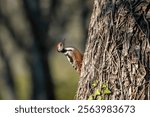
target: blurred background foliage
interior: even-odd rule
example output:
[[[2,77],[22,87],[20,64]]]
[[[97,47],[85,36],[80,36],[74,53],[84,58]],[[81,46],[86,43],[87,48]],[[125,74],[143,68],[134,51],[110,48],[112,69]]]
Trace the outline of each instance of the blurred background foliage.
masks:
[[[66,45],[73,46],[84,52],[85,44],[87,37],[88,24],[90,19],[90,15],[92,10],[92,0],[0,0],[0,99],[73,99],[76,93],[79,76],[74,70],[67,60],[64,55],[61,54],[56,51],[56,45],[62,38],[66,38]]]

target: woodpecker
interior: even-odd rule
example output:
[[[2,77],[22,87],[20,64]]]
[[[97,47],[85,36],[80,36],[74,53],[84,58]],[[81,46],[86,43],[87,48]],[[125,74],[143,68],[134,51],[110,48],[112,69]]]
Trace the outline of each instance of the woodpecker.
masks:
[[[77,49],[73,47],[65,47],[64,40],[60,42],[57,44],[57,51],[63,53],[67,58],[70,63],[76,71],[80,74],[81,70],[83,56],[78,49]]]

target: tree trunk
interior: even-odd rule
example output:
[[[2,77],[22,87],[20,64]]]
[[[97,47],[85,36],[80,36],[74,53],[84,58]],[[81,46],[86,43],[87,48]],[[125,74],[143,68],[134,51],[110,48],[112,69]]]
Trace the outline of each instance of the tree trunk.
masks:
[[[32,71],[33,89],[33,94],[31,98],[32,99],[55,99],[54,91],[54,87],[51,75],[49,72],[50,70],[48,64],[48,54],[47,39],[50,22],[50,21],[45,19],[47,18],[42,16],[40,9],[40,1],[38,0],[24,0],[24,6],[26,13],[27,17],[28,17],[33,34],[33,43],[31,51],[32,55],[32,57],[31,61],[29,61]],[[33,6],[34,4],[34,8]]]
[[[104,99],[109,100],[118,99],[129,100],[150,99],[150,4],[149,0],[94,0],[93,12],[91,18],[89,26],[88,40],[85,51],[84,55],[82,68],[80,78],[76,99],[100,99],[100,100]]]

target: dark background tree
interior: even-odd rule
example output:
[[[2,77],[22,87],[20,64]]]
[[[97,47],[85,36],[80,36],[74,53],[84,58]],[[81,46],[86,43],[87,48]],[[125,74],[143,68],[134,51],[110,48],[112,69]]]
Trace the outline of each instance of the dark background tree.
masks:
[[[58,0],[12,0],[14,1],[6,0],[0,0],[0,99],[72,99],[74,98],[77,85],[78,76],[76,72],[72,69],[66,58],[58,54],[56,50],[56,44],[60,39],[65,37],[67,41],[67,45],[71,44],[80,48],[84,49],[83,43],[85,42],[87,34],[86,33],[89,11],[90,4],[86,1],[74,0],[70,1],[66,0],[62,1]],[[62,68],[59,66],[65,66],[66,69]]]
[[[83,64],[76,98],[79,99],[140,99],[150,99],[150,1],[148,0],[94,0],[93,12],[91,18],[88,34],[88,40],[84,56]]]

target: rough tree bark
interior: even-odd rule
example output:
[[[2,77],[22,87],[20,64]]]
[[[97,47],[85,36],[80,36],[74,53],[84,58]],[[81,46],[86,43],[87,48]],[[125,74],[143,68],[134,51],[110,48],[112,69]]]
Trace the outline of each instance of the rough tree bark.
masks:
[[[80,78],[76,99],[106,99],[110,100],[115,99],[130,99],[130,100],[134,99],[138,100],[139,99],[150,99],[150,1],[148,0],[94,0],[93,12],[91,18],[89,26],[88,41],[86,46]]]

